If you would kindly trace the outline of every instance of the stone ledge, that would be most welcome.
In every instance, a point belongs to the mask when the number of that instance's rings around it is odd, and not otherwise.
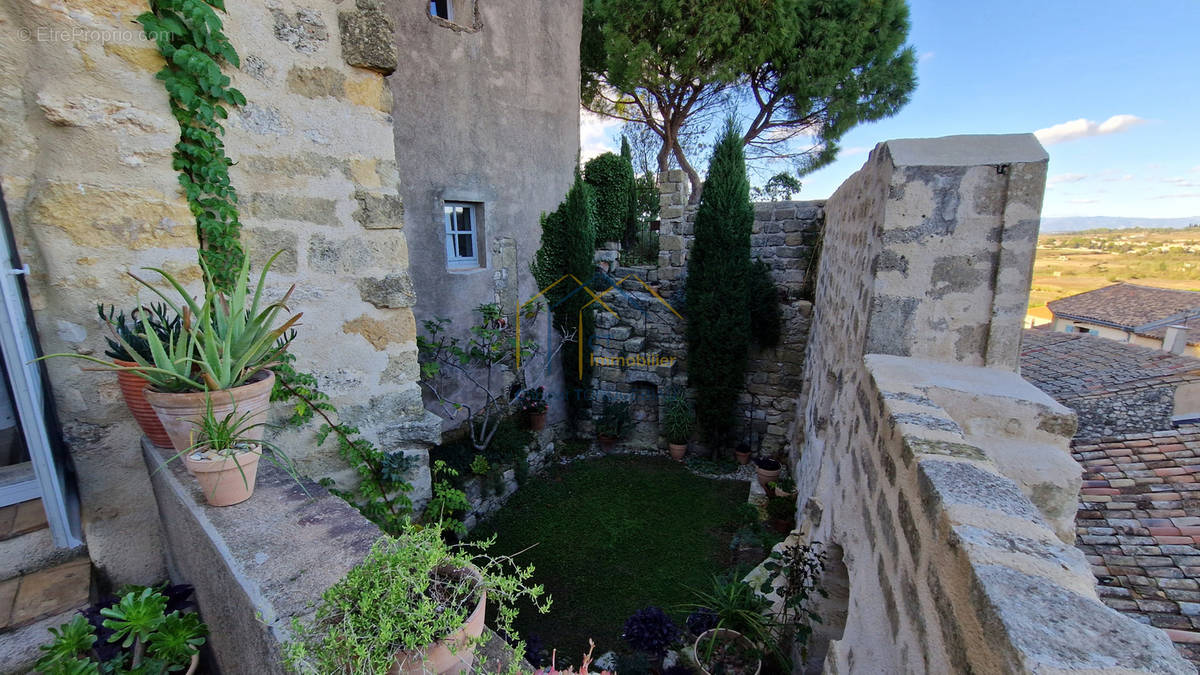
[[[173,581],[194,584],[201,614],[211,630],[210,643],[221,671],[284,675],[280,647],[289,638],[291,618],[307,619],[326,588],[339,580],[365,556],[381,532],[355,509],[310,480],[303,481],[309,496],[286,473],[266,460],[260,463],[255,493],[250,500],[230,507],[216,508],[207,506],[199,486],[178,461],[156,470],[170,454],[143,441],[143,448],[167,542],[169,569]]]

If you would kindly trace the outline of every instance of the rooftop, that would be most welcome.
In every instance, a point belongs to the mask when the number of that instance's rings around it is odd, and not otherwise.
[[[1073,456],[1085,467],[1077,521],[1077,547],[1082,550],[1098,579],[1097,591],[1105,604],[1140,621],[1164,629],[1181,653],[1196,664],[1200,661],[1200,484],[1200,428],[1120,436],[1097,443],[1073,445]]]
[[[1092,394],[1118,391],[1187,380],[1200,379],[1200,359],[1084,334],[1024,330],[1021,354],[1021,375],[1039,388],[1059,400]]]
[[[1169,323],[1174,317],[1185,318],[1189,315],[1200,314],[1200,292],[1168,289],[1125,283],[1120,283],[1049,302],[1047,305],[1056,316],[1073,319],[1093,321],[1131,330]]]

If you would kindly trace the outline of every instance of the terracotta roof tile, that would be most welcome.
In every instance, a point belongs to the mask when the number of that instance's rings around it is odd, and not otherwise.
[[[1084,334],[1024,330],[1021,357],[1021,375],[1057,400],[1101,392],[1112,392],[1175,381],[1200,379],[1200,359]]]
[[[1166,320],[1175,315],[1200,314],[1200,292],[1159,288],[1126,283],[1120,283],[1049,302],[1047,305],[1055,315],[1067,318],[1091,320],[1119,326],[1131,330],[1149,324]]]

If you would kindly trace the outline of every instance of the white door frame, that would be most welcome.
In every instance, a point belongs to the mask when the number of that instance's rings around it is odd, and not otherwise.
[[[28,265],[20,266],[19,260],[10,243],[11,229],[2,193],[0,193],[0,347],[12,389],[14,405],[31,459],[32,477],[18,476],[7,485],[0,485],[0,500],[41,497],[54,543],[57,547],[72,548],[82,543],[73,519],[68,510],[64,468],[55,461],[45,416],[45,392],[42,385],[41,363],[32,361],[37,357],[37,350],[28,326],[22,290],[18,277],[29,273]]]

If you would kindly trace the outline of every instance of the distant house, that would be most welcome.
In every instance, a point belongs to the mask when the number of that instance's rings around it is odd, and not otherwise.
[[[1200,292],[1159,288],[1126,283],[1121,283],[1049,302],[1047,306],[1053,315],[1053,330],[1058,332],[1085,333],[1121,342],[1125,342],[1173,352],[1200,356]]]
[[[1054,321],[1054,314],[1045,306],[1041,306],[1028,309],[1024,321],[1024,328],[1028,329],[1033,328],[1040,328],[1049,329]]]

